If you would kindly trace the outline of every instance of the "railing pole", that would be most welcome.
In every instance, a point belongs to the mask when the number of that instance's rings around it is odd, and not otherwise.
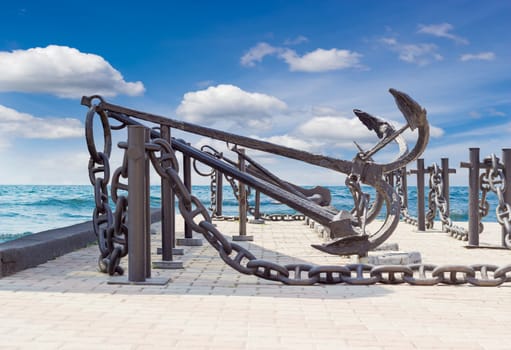
[[[215,211],[217,216],[222,216],[223,200],[223,173],[215,169],[216,173],[217,184],[216,197],[216,206]]]
[[[504,200],[506,204],[511,204],[511,149],[507,148],[508,149],[502,149],[502,160],[504,167],[505,183]],[[506,247],[506,231],[504,227],[502,227],[502,236],[501,243],[503,247]]]
[[[162,226],[162,261],[173,261],[172,249],[175,247],[175,216],[174,212],[175,208],[175,196],[169,179],[165,177],[161,177],[161,190],[162,218],[161,222]],[[171,142],[171,131],[169,126],[161,125],[160,129],[161,131],[161,137],[168,142]],[[170,160],[165,160],[161,165],[166,168],[171,165]]]
[[[191,158],[188,156],[183,154],[183,170],[184,184],[186,188],[190,193],[192,192],[191,179]],[[184,224],[184,235],[185,239],[191,239],[193,235],[192,234],[192,230],[190,226],[185,221]],[[189,210],[192,208],[187,208],[185,209]]]
[[[146,274],[146,278],[151,278],[151,237],[150,233],[151,229],[151,219],[150,196],[150,170],[149,166],[150,162],[149,157],[145,154],[144,168],[145,170],[144,184],[145,188],[144,195],[144,204],[146,212],[145,217],[145,223],[146,227],[145,234],[146,239],[145,250],[145,258]],[[150,131],[148,128],[144,128],[145,135],[144,136],[145,143],[144,144],[149,142],[150,138]]]
[[[182,261],[174,261],[173,255],[183,255],[184,250],[175,248],[176,239],[175,234],[175,195],[171,186],[170,179],[166,177],[161,177],[161,242],[162,246],[161,248],[162,260],[153,263],[153,267],[157,269],[180,269],[184,267]],[[160,125],[160,137],[170,143],[171,143],[171,130],[169,126],[165,125]],[[172,165],[170,160],[165,160],[161,163],[164,168],[168,167]]]
[[[238,181],[239,193],[239,235],[232,237],[233,241],[253,241],[253,236],[247,236],[246,228],[247,226],[247,200],[246,185],[240,181]],[[245,149],[239,149],[238,160],[238,167],[241,172],[245,172],[245,160],[244,156],[245,152]]]
[[[256,190],[255,191],[255,205],[254,218],[256,219],[260,219],[260,191]]]
[[[407,177],[407,173],[406,166],[401,169],[402,173],[401,180],[402,178],[403,194],[403,204],[402,204],[404,208],[408,209],[408,194]]]
[[[420,157],[417,161],[417,207],[418,229],[420,231],[425,231],[425,176],[424,159]]]
[[[146,266],[147,262],[146,249],[147,241],[146,236],[148,235],[147,228],[147,204],[145,191],[146,187],[145,179],[146,175],[146,170],[144,167],[146,163],[145,143],[146,139],[146,134],[144,126],[129,126],[128,129],[128,183],[128,244],[129,250],[128,261],[129,267],[128,278],[130,282],[143,282],[146,278]]]
[[[479,193],[480,185],[479,181],[480,165],[480,148],[470,148],[470,156],[469,179],[469,213],[468,236],[468,242],[469,246],[479,246],[479,224],[480,220],[479,215]]]
[[[193,238],[193,235],[191,226],[187,224],[186,219],[184,222],[184,239],[177,239],[177,244],[184,246],[202,246],[202,238]],[[186,155],[183,152],[183,182],[186,189],[192,194],[191,174],[192,170],[191,157]],[[190,205],[187,205],[186,209],[190,210],[191,203]],[[188,142],[187,145],[191,145]]]

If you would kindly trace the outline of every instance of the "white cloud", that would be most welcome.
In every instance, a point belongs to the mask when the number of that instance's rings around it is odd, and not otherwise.
[[[240,125],[261,129],[267,128],[271,126],[271,118],[276,114],[286,111],[287,104],[275,97],[260,93],[245,91],[234,85],[222,84],[216,86],[212,86],[204,90],[186,93],[176,111],[176,114],[186,120],[199,123],[204,122],[212,123],[219,120],[227,120],[235,122]]]
[[[246,54],[241,57],[241,64],[245,66],[249,66],[250,67],[255,66],[255,62],[261,62],[264,57],[276,53],[281,49],[272,46],[264,42],[260,42],[255,46],[250,49]]]
[[[422,66],[430,63],[433,61],[438,61],[443,60],[443,56],[438,53],[438,48],[436,45],[423,43],[419,44],[403,44],[399,42],[394,38],[384,38],[379,40],[384,44],[391,50],[397,52],[399,55],[399,59],[405,62],[412,63]]]
[[[315,141],[308,141],[298,137],[286,134],[282,135],[278,135],[265,138],[263,140],[280,145],[291,148],[305,151],[312,152],[318,151],[322,144],[322,143]]]
[[[309,41],[307,37],[301,35],[295,38],[285,40],[283,44],[287,46],[296,45]]]
[[[317,49],[311,52],[307,53],[300,57],[294,50],[286,49],[279,56],[285,60],[288,64],[291,71],[314,72],[322,72],[356,67],[360,67],[360,63],[359,60],[362,55],[358,53],[347,50],[342,50],[333,48],[328,50],[321,49]]]
[[[482,60],[485,61],[490,61],[494,60],[496,56],[495,53],[491,52],[480,52],[482,53],[472,54],[463,54],[460,58],[461,61]]]
[[[429,34],[434,36],[446,38],[454,41],[457,43],[466,45],[470,42],[466,39],[451,33],[453,26],[448,23],[440,23],[442,24],[424,25],[419,25],[418,33]]]
[[[78,119],[70,118],[39,118],[26,113],[22,113],[10,108],[0,105],[0,134],[4,137],[17,137],[37,139],[55,139],[80,137],[84,137],[84,127]]]
[[[114,96],[118,94],[139,95],[145,91],[142,82],[126,82],[120,72],[115,69],[103,58],[95,54],[83,53],[76,49],[65,46],[50,45],[44,48],[39,47],[26,50],[17,50],[10,52],[0,52],[0,91],[10,91],[36,93],[48,93],[67,98],[76,98],[85,95],[99,94],[106,96]]]
[[[289,66],[290,71],[313,72],[321,72],[351,68],[358,68],[362,67],[360,63],[361,54],[348,50],[332,48],[327,50],[319,48],[313,51],[307,53],[301,56],[294,50],[282,47],[275,47],[263,42],[258,44],[249,50],[246,54],[241,57],[241,64],[250,67],[255,66],[255,62],[261,62],[263,58],[269,55],[275,55],[286,62]]]

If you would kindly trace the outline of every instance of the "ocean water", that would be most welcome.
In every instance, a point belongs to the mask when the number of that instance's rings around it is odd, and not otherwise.
[[[71,186],[10,185],[0,185],[0,242],[13,239],[45,230],[62,227],[90,220],[94,206],[93,189],[91,185]],[[454,221],[468,221],[468,187],[451,187],[450,201],[451,217]],[[343,186],[328,187],[332,194],[332,204],[339,209],[349,210],[352,206],[352,198],[348,189]],[[261,194],[261,212],[269,214],[295,213],[295,210],[279,203],[267,196]],[[230,188],[224,187],[223,215],[238,215],[238,204]],[[210,200],[210,193],[209,186],[193,186],[192,192],[209,208]],[[415,187],[410,187],[408,191],[409,201],[409,211],[412,215],[416,215],[417,193]],[[495,209],[498,202],[496,196],[491,194],[488,199],[490,206],[490,214],[482,221],[496,221]],[[160,207],[160,186],[151,186],[151,207]],[[364,188],[369,193],[374,199],[374,191],[370,188]],[[250,197],[253,204],[253,192]]]

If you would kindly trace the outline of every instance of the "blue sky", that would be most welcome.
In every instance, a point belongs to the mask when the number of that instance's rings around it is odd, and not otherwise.
[[[448,156],[453,166],[468,160],[468,147],[481,147],[482,157],[510,146],[511,115],[511,1],[265,1],[251,2],[229,1],[162,2],[146,1],[75,2],[67,1],[20,1],[4,2],[0,7],[0,157],[4,165],[0,173],[0,184],[88,184],[88,156],[83,129],[86,108],[80,105],[80,96],[98,93],[114,103],[344,159],[351,159],[356,151],[353,140],[368,148],[377,138],[356,120],[351,110],[357,108],[385,118],[399,126],[404,121],[387,90],[391,87],[407,92],[427,109],[433,137],[424,156],[427,165]],[[344,177],[336,173],[257,153],[253,156],[282,177],[300,184],[344,184]],[[193,135],[179,135],[197,146],[211,142]],[[452,182],[465,185],[468,176],[466,170],[459,170]],[[406,137],[413,143],[413,134]]]

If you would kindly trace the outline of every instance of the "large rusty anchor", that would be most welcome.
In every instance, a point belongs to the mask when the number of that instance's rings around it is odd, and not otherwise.
[[[314,247],[331,254],[366,254],[368,250],[377,247],[391,235],[399,221],[400,207],[399,197],[392,187],[384,181],[384,174],[400,168],[419,157],[426,147],[429,137],[429,127],[426,117],[426,111],[405,93],[390,88],[390,92],[394,97],[397,105],[405,117],[407,124],[397,131],[387,123],[355,109],[355,113],[365,125],[374,130],[381,139],[375,146],[366,151],[361,149],[352,161],[343,160],[298,150],[275,144],[185,122],[146,113],[108,103],[98,96],[84,97],[81,103],[90,107],[87,117],[87,143],[92,156],[91,160],[100,165],[104,162],[100,159],[93,159],[96,153],[93,146],[92,127],[92,119],[96,113],[100,116],[105,135],[105,147],[109,152],[111,140],[108,118],[121,122],[121,126],[111,127],[115,129],[128,125],[143,125],[136,119],[224,141],[229,143],[294,159],[347,174],[350,181],[366,184],[376,189],[377,197],[373,206],[366,215],[365,222],[377,215],[383,203],[387,209],[387,215],[383,225],[373,234],[366,232],[364,223],[349,212],[343,211],[336,213],[310,200],[304,196],[255,174],[240,172],[235,166],[219,159],[212,155],[192,147],[182,140],[172,139],[172,148],[196,160],[222,172],[310,217],[329,229],[333,241]],[[387,164],[377,164],[371,157],[395,140],[400,144],[401,135],[406,129],[418,130],[418,139],[413,149],[409,151],[404,147],[400,147],[401,151],[397,159]],[[151,134],[152,138],[159,138],[161,133],[152,129]],[[96,98],[101,102],[96,105],[92,103]]]
[[[312,245],[317,249],[334,255],[353,254],[365,255],[367,251],[375,248],[386,240],[394,231],[399,221],[400,215],[400,203],[398,195],[393,188],[384,180],[383,175],[398,169],[419,157],[426,148],[429,138],[429,126],[427,119],[426,110],[406,94],[390,88],[389,92],[394,96],[396,103],[408,123],[398,130],[394,129],[390,124],[359,110],[353,111],[369,129],[375,131],[381,140],[377,144],[367,151],[361,149],[352,162],[352,166],[348,176],[353,180],[368,184],[375,188],[379,197],[378,201],[383,200],[387,208],[387,215],[383,225],[372,235],[353,225],[353,217],[347,211],[341,211],[336,217],[336,223],[343,228],[331,232],[332,241],[321,245]],[[400,149],[400,154],[395,160],[387,164],[379,164],[372,161],[372,156],[382,149],[392,141],[397,141]],[[401,136],[407,129],[418,130],[418,139],[413,149],[409,152]]]

